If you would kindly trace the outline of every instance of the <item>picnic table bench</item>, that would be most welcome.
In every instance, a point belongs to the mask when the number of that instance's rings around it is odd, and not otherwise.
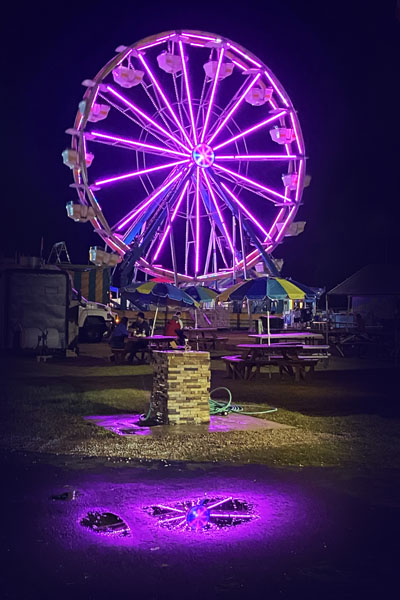
[[[327,360],[329,357],[329,346],[319,346],[304,344],[294,344],[277,343],[269,345],[263,344],[238,344],[237,347],[242,353],[238,355],[227,356],[221,357],[226,365],[228,376],[234,378],[249,379],[260,373],[261,366],[278,366],[281,378],[285,373],[293,377],[296,382],[306,378],[306,375],[312,376],[316,366],[320,360]]]

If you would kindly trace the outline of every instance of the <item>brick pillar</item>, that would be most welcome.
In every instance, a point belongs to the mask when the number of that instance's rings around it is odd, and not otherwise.
[[[150,401],[150,417],[158,416],[163,423],[176,424],[194,424],[209,423],[210,419],[208,401],[210,389],[210,356],[209,352],[179,351],[153,351],[154,362],[153,389]]]

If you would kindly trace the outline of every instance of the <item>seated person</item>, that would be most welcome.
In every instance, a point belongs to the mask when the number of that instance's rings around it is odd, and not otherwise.
[[[150,327],[149,323],[145,320],[145,316],[143,312],[138,312],[136,320],[130,327],[131,334],[138,336],[138,339],[129,341],[126,347],[126,352],[129,354],[128,359],[132,364],[137,352],[144,350],[148,348],[148,341],[144,339],[140,341],[140,337],[150,336]]]
[[[186,337],[183,331],[183,323],[181,319],[181,312],[178,311],[167,324],[166,331],[165,335],[170,336],[176,336],[178,344],[183,346],[185,343]]]
[[[128,321],[127,317],[123,317],[120,322],[116,326],[111,335],[109,342],[111,348],[120,349],[124,349],[125,345],[125,339],[128,335],[128,331],[127,327]]]

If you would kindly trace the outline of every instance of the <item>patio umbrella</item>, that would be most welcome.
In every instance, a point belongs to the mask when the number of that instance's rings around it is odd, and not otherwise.
[[[305,292],[306,296],[306,298],[311,299],[320,298],[320,296],[324,293],[325,289],[326,288],[315,287],[311,287],[296,281],[289,277],[289,281],[299,288]]]
[[[154,332],[155,324],[157,317],[159,305],[174,306],[190,306],[199,307],[199,303],[195,300],[183,290],[170,283],[157,282],[153,281],[149,281],[142,283],[135,283],[122,289],[121,294],[127,299],[134,303],[138,301],[147,304],[152,304],[156,305],[156,313],[153,322],[152,335]]]
[[[241,300],[245,299],[252,300],[261,300],[267,298],[274,300],[292,299],[295,300],[305,299],[305,292],[288,280],[281,278],[262,277],[252,280],[246,281],[236,286],[232,286],[229,291],[227,300]]]
[[[218,295],[216,300],[218,303],[221,302],[225,302],[229,301],[230,294],[241,286],[246,281],[241,281],[241,282],[234,284]]]
[[[199,285],[197,286],[190,286],[183,290],[198,302],[201,303],[205,303],[209,302],[214,301],[218,295],[218,292],[208,287]]]

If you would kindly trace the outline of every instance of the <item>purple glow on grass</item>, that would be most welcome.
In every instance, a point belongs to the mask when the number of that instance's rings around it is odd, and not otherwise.
[[[196,195],[195,199],[196,203],[196,229],[195,252],[195,275],[197,275],[199,270],[200,244],[200,203],[199,190],[200,180],[199,182],[200,176],[200,169],[198,166],[196,169]]]
[[[124,218],[124,220],[117,225],[117,230],[119,231],[138,214],[145,208],[174,182],[182,175],[182,172],[180,171],[166,183],[161,187],[150,195],[150,196],[141,206],[136,209],[134,209],[132,213],[128,216]]]
[[[262,232],[266,237],[270,239],[270,237],[268,233],[261,224],[251,213],[228,188],[222,181],[221,185],[231,198],[236,202],[252,221]]]
[[[151,150],[155,150],[163,153],[175,155],[180,156],[190,156],[186,153],[172,150],[166,147],[165,148],[152,145],[124,138],[122,138],[98,132],[92,131],[88,134],[95,137],[96,137],[124,143],[135,146],[139,148],[147,148]]]
[[[210,144],[218,134],[222,128],[230,118],[234,114],[246,95],[262,74],[257,74],[246,88],[227,115],[208,141],[207,143]]]
[[[195,125],[195,121],[193,111],[191,96],[189,83],[185,57],[182,41],[179,41],[180,54],[181,54],[183,72],[187,98],[189,110],[194,141],[197,146],[197,135]]]
[[[267,70],[263,71],[270,82],[281,99],[285,106],[289,106],[289,104],[288,102],[280,90],[273,77],[269,74]]]
[[[209,102],[208,106],[205,120],[203,124],[203,128],[200,141],[202,143],[204,140],[207,131],[208,125],[209,120],[214,100],[216,89],[218,83],[218,79],[225,51],[222,47],[220,54],[215,75],[213,85]]]
[[[286,113],[286,109],[273,116],[263,121],[233,137],[229,139],[214,147],[214,151],[227,145],[238,139],[243,137],[248,134],[276,120]]]
[[[175,517],[174,517],[167,519],[163,519],[162,522],[165,523],[175,521],[181,519],[182,521],[182,511],[179,511],[181,514]],[[185,517],[183,517],[183,520],[185,520]]]
[[[215,514],[210,513],[210,517],[225,518],[241,519],[246,518],[253,519],[254,515],[253,514],[235,513],[213,513]]]
[[[123,96],[114,90],[111,86],[107,86],[107,90],[119,99],[128,106],[135,112],[141,116],[156,128],[160,131],[167,137],[177,144],[184,148],[185,150],[189,151],[189,149],[177,138],[173,135],[168,132],[168,131],[158,124],[145,113],[142,111]]]
[[[160,504],[158,504],[157,507],[162,509],[169,510],[175,512],[184,513],[185,511],[173,507]]]
[[[190,147],[191,141],[179,120],[172,107],[161,88],[150,68],[141,54],[137,56],[142,63],[152,81],[165,103],[175,122],[178,126],[181,132],[186,139]]]
[[[216,159],[221,160],[245,160],[243,161],[252,160],[275,161],[289,160],[293,160],[299,158],[295,155],[252,155],[221,155],[215,156]]]
[[[242,56],[257,67],[261,68],[262,66],[263,65],[259,63],[240,50],[235,46],[233,44],[230,43],[227,45],[231,48],[236,52]]]
[[[178,211],[189,184],[189,181],[187,181],[177,203],[172,215],[171,220],[171,224],[169,224],[166,229],[160,242],[155,254],[154,253],[153,262],[157,259],[159,254],[167,236],[171,228],[171,225],[173,222]]]
[[[204,177],[209,191],[214,204],[221,222],[224,232],[233,256],[237,262],[235,254],[235,250],[232,243],[231,239],[227,230],[226,225],[219,207],[214,193],[210,183],[207,176],[206,172],[204,172]]]
[[[206,40],[209,41],[215,41],[219,38],[195,34],[185,33],[187,32],[182,32],[182,36],[189,37]]]
[[[108,179],[96,181],[94,185],[101,185],[113,182],[146,174],[157,171],[189,162],[188,158],[187,160],[183,160],[151,168],[133,172],[128,174],[123,175],[114,177]]]
[[[288,200],[285,196],[259,183],[244,176],[234,172],[226,168],[221,166],[214,163],[215,167],[230,174],[231,175],[246,182],[267,192],[284,200]]]
[[[227,502],[228,501],[232,500],[234,498],[231,496],[226,498],[225,498],[222,500],[213,504],[208,506],[209,509],[215,508],[216,507]]]

